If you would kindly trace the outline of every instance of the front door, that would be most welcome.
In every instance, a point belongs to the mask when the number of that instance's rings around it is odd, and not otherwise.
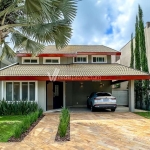
[[[63,106],[63,82],[53,82],[53,109],[56,109],[64,107]]]

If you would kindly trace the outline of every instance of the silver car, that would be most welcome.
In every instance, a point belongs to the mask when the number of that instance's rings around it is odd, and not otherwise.
[[[92,109],[90,110],[93,111],[97,108],[110,109],[114,112],[117,107],[116,100],[116,98],[109,93],[107,92],[94,92],[88,97],[87,102],[87,107]]]

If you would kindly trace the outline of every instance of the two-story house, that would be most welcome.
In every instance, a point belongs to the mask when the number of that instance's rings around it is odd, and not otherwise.
[[[99,45],[70,45],[65,48],[61,50],[57,50],[54,46],[47,46],[41,53],[34,57],[33,58],[31,54],[24,51],[17,52],[18,63],[3,69],[0,72],[0,78],[1,84],[0,89],[1,93],[0,98],[9,101],[18,100],[16,101],[22,100],[37,101],[44,111],[64,107],[81,106],[85,106],[87,98],[91,92],[98,91],[103,91],[112,92],[112,84],[121,82],[129,80],[129,103],[130,111],[134,111],[134,80],[139,79],[149,79],[150,75],[140,71],[135,70],[125,66],[115,63],[111,64],[111,56],[115,55],[119,56],[122,53],[105,46]]]

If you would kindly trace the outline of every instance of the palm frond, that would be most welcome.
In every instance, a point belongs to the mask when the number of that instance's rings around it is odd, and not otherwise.
[[[13,59],[15,57],[15,53],[5,41],[4,44],[3,42],[1,49],[2,47],[1,52],[0,60],[1,60],[6,57],[6,58],[11,59]]]
[[[29,20],[33,20],[33,19],[37,21],[37,20],[41,22],[42,21],[51,22],[56,20],[56,21],[63,18],[64,19],[66,19],[70,21],[73,20],[73,19],[75,16],[77,8],[76,7],[76,1],[74,0],[31,0],[25,0],[25,8],[27,16],[31,19]]]
[[[68,25],[63,25],[64,23],[61,24],[59,21],[58,23],[54,23],[40,24],[30,27],[24,27],[20,28],[21,32],[25,35],[31,37],[36,41],[40,43],[44,43],[48,44],[55,43],[57,47],[62,48],[66,46],[69,42],[69,40],[71,36],[72,30],[70,26]]]
[[[12,33],[12,40],[15,46],[15,48],[20,49],[18,50],[23,49],[28,52],[33,54],[34,55],[40,52],[44,49],[44,45],[41,44],[32,40],[26,36],[22,34],[18,31],[16,31]]]
[[[62,13],[64,17],[64,19],[65,19],[70,22],[75,18],[77,9],[76,3],[77,5],[77,1],[73,0],[59,0],[58,6],[57,6],[60,10]]]

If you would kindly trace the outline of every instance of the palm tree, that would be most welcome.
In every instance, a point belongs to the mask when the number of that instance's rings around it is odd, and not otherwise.
[[[9,37],[13,43],[15,49],[23,49],[27,51],[32,53],[33,55],[39,52],[43,49],[45,44],[50,44],[55,43],[57,49],[65,47],[68,43],[70,39],[72,31],[71,24],[76,14],[76,10],[77,10],[76,6],[77,2],[76,0],[0,0],[0,34],[1,60],[3,57],[14,58],[15,54],[14,50],[10,47],[6,39],[9,35]]]

